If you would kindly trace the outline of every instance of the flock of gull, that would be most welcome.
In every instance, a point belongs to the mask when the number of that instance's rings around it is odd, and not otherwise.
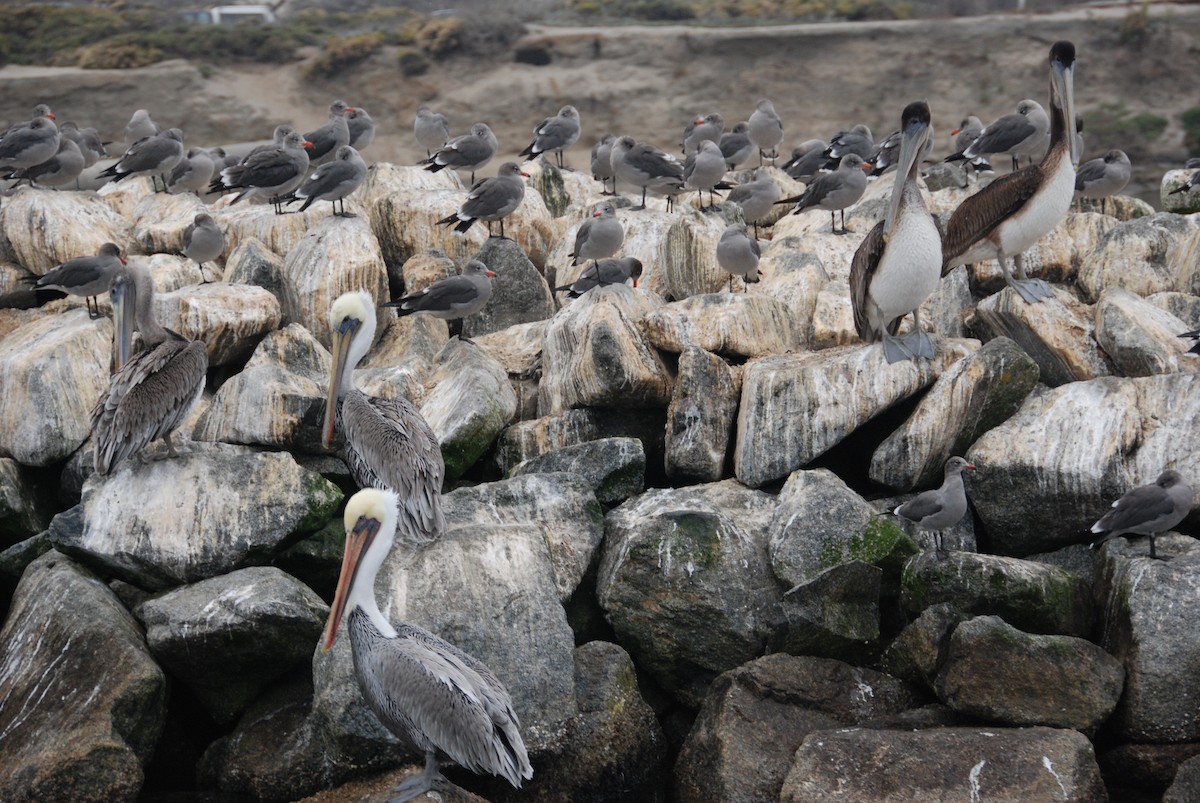
[[[1022,254],[1064,217],[1074,196],[1111,196],[1129,181],[1130,160],[1117,149],[1076,169],[1081,144],[1074,102],[1075,47],[1062,40],[1049,49],[1049,111],[1031,99],[987,126],[969,115],[956,130],[954,159],[977,171],[991,169],[988,157],[1011,156],[1013,169],[962,201],[943,228],[925,206],[918,180],[934,138],[930,106],[918,101],[904,107],[897,131],[876,143],[866,125],[796,147],[781,169],[806,184],[803,194],[784,199],[767,170],[735,187],[727,174],[758,154],[760,164],[780,157],[784,126],[768,99],[726,133],[721,115],[696,116],[682,132],[683,160],[629,136],[603,136],[592,149],[591,172],[611,196],[619,182],[641,190],[640,210],[650,192],[673,200],[686,191],[710,196],[726,189],[744,221],[726,227],[715,249],[718,263],[732,276],[757,282],[758,230],[778,204],[830,212],[832,233],[845,234],[845,209],[861,199],[869,178],[895,166],[896,180],[884,217],[869,231],[853,257],[850,279],[855,328],[866,342],[881,342],[887,362],[934,358],[933,342],[920,324],[918,309],[947,273],[957,265],[996,258],[1010,287],[1031,305],[1052,295],[1047,283],[1026,275]],[[403,801],[448,784],[437,768],[444,757],[474,771],[497,774],[517,786],[533,775],[509,695],[495,675],[479,661],[424,629],[385,620],[374,598],[374,577],[394,544],[424,545],[445,532],[441,493],[445,469],[434,432],[408,400],[369,397],[353,385],[353,370],[373,343],[377,315],[373,298],[362,290],[341,295],[331,306],[332,360],[322,437],[327,447],[341,430],[345,461],[360,490],[345,506],[346,545],[342,570],[322,646],[331,649],[345,613],[357,678],[367,703],[386,726],[426,754],[426,769],[397,789]],[[89,297],[89,314],[100,315],[91,298],[110,291],[115,326],[113,375],[91,415],[95,470],[103,476],[159,438],[174,456],[171,438],[203,393],[208,362],[205,345],[161,326],[153,313],[153,282],[146,268],[109,243],[95,255],[70,260],[39,278],[38,286]],[[364,182],[368,169],[360,153],[374,138],[374,123],[365,110],[335,100],[325,125],[306,133],[279,125],[272,141],[235,160],[219,149],[185,148],[179,128],[160,129],[143,109],[134,114],[125,132],[126,151],[100,175],[114,181],[146,175],[164,192],[237,192],[232,202],[261,198],[281,214],[289,204],[330,201],[334,215],[346,215],[344,199]],[[500,225],[523,201],[526,175],[515,160],[502,163],[495,176],[474,179],[498,152],[497,138],[484,122],[453,138],[446,117],[422,105],[413,126],[428,171],[451,169],[471,173],[471,186],[458,212],[437,221],[463,233],[477,221]],[[9,177],[42,186],[66,187],[107,152],[96,130],[56,124],[50,108],[38,106],[33,119],[0,135],[0,166]],[[575,236],[572,264],[585,266],[577,281],[554,289],[576,297],[597,286],[636,281],[644,266],[636,259],[615,257],[625,238],[615,203],[596,203]],[[1126,493],[1093,528],[1102,541],[1122,534],[1148,534],[1154,558],[1154,536],[1175,527],[1192,507],[1192,490],[1178,473],[1168,469],[1154,483]],[[455,320],[479,312],[490,297],[492,270],[472,259],[460,273],[388,304],[402,315],[422,313]],[[968,508],[961,472],[975,467],[958,456],[946,463],[944,483],[894,510],[935,535],[936,552],[942,554],[942,532],[962,519]],[[559,166],[582,132],[577,109],[568,106],[538,124],[522,158],[554,154]],[[182,252],[201,266],[216,259],[226,244],[213,216],[201,212],[187,231]],[[143,350],[132,353],[133,330],[141,331]],[[903,334],[900,325],[911,314],[914,322]],[[1021,157],[1039,160],[1020,168]]]

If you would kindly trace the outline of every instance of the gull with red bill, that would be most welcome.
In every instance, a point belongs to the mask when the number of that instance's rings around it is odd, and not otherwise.
[[[491,234],[491,221],[500,221],[500,237],[505,237],[503,218],[515,211],[524,198],[525,185],[521,177],[529,177],[516,162],[506,162],[500,166],[496,176],[481,179],[473,185],[459,211],[437,221],[441,225],[455,224],[455,230],[463,234],[478,220],[487,221],[489,228],[489,236],[496,236]]]
[[[945,463],[943,484],[937,489],[924,491],[913,499],[895,508],[893,513],[912,522],[920,529],[934,531],[935,552],[939,559],[944,558],[946,554],[943,544],[943,531],[958,523],[968,511],[967,500],[962,475],[964,469],[975,471],[975,465],[962,457],[954,456]]]

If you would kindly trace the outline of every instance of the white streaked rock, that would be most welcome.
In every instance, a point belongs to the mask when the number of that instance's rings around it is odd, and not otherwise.
[[[1095,307],[1096,340],[1108,355],[1117,371],[1124,376],[1144,376],[1180,371],[1200,371],[1200,362],[1186,355],[1192,342],[1177,336],[1181,333],[1190,330],[1187,324],[1149,301],[1120,288],[1112,288],[1102,293]]]
[[[765,295],[740,293],[713,293],[691,296],[684,300],[668,304],[649,313],[643,320],[643,328],[652,345],[664,351],[679,353],[689,346],[697,346],[709,352],[740,357],[755,357],[794,351],[799,345],[800,338],[795,322],[786,304]]]
[[[129,223],[92,193],[56,192],[21,187],[13,195],[5,197],[0,212],[0,226],[14,262],[40,276],[68,259],[96,254],[104,243],[113,242],[126,249],[129,237]]]

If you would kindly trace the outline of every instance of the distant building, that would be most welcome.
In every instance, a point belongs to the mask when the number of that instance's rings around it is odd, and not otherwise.
[[[201,24],[222,25],[238,24],[244,22],[253,22],[265,24],[274,24],[277,20],[275,12],[279,4],[270,5],[262,4],[247,4],[245,5],[227,5],[213,6],[206,9],[182,12],[182,16],[189,21]]]

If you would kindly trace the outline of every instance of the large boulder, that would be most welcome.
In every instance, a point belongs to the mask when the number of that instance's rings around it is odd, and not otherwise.
[[[0,214],[0,229],[15,262],[39,276],[69,259],[96,254],[105,242],[114,242],[125,251],[128,243],[129,224],[93,193],[49,192],[26,187],[5,198]]]
[[[779,798],[784,803],[830,803],[834,801],[874,803],[897,800],[1050,800],[1086,803],[1108,799],[1090,742],[1077,731],[1039,727],[1023,729],[947,727],[924,730],[883,730],[849,729],[819,731],[809,734],[797,751]]]
[[[563,447],[611,436],[637,438],[642,444],[648,467],[662,463],[664,448],[664,418],[662,410],[608,410],[597,408],[580,408],[566,411],[560,414],[519,422],[507,428],[497,442],[495,453],[496,466],[501,474],[505,474],[521,462]]]
[[[1104,290],[1120,287],[1142,296],[1166,290],[1177,290],[1177,274],[1174,270],[1173,252],[1196,231],[1197,223],[1193,219],[1168,212],[1159,213],[1121,223],[1102,237],[1079,270],[1078,285],[1089,302],[1094,303]]]
[[[319,475],[300,467],[287,452],[259,452],[234,445],[195,443],[181,457],[158,459],[142,464],[135,460],[122,461],[108,477],[94,474],[84,483],[82,527],[51,536],[57,548],[144,589],[164,589],[213,577],[244,566],[267,562],[291,534],[317,531],[332,515],[343,497],[339,490]]]
[[[0,458],[0,549],[44,531],[51,518],[47,505],[31,476],[27,475],[16,461],[6,458]]]
[[[725,475],[729,447],[733,432],[740,388],[740,371],[733,369],[721,358],[698,347],[685,346],[679,357],[677,379],[667,413],[668,421],[665,437],[665,468],[667,475],[675,479],[709,482],[721,479]]]
[[[931,384],[944,369],[976,348],[974,341],[942,341],[935,359],[887,364],[880,346],[837,348],[815,353],[760,358],[748,362],[744,368],[734,461],[736,477],[754,488],[780,478],[812,461],[874,416]]]
[[[767,295],[753,294],[710,293],[692,296],[657,309],[644,317],[643,326],[650,341],[657,349],[678,354],[689,346],[697,346],[707,351],[731,357],[755,357],[794,351],[800,343],[800,332],[787,306],[782,302]]]
[[[492,292],[483,309],[463,321],[463,336],[473,337],[499,331],[518,324],[544,320],[553,317],[555,305],[548,283],[515,241],[504,238],[489,238],[473,258],[482,262],[497,275],[492,280]]]
[[[1145,376],[1176,371],[1200,371],[1200,361],[1186,355],[1190,344],[1177,335],[1189,330],[1188,324],[1143,298],[1119,287],[1103,291],[1095,307],[1095,336],[1098,343],[1110,357],[1115,368],[1124,376]]]
[[[32,562],[17,587],[0,639],[0,733],[0,781],[6,800],[21,803],[60,801],[136,801],[143,782],[143,768],[153,754],[164,722],[167,680],[146,649],[139,625],[107,587],[95,575],[54,551]]]
[[[604,504],[618,503],[643,491],[646,465],[645,453],[639,440],[632,438],[603,438],[553,450],[520,463],[509,472],[509,476],[562,472],[578,475],[593,487],[597,500]]]
[[[206,343],[210,367],[239,363],[246,358],[264,335],[277,329],[282,321],[279,301],[268,291],[261,288],[215,282],[155,296],[156,313],[161,324],[189,339],[199,339]]]

